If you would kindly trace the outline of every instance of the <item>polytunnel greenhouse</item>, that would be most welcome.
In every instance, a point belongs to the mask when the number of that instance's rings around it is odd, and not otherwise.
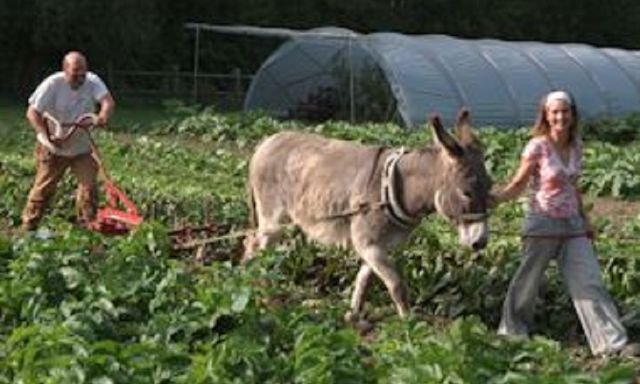
[[[283,118],[299,118],[312,120],[341,119],[356,121],[382,121],[393,120],[410,127],[421,126],[431,113],[438,113],[447,124],[451,124],[461,106],[470,108],[475,126],[513,127],[531,125],[541,96],[553,89],[569,90],[575,98],[582,118],[588,120],[621,116],[640,111],[640,52],[611,48],[599,48],[582,44],[548,44],[536,42],[512,42],[486,39],[468,40],[441,35],[406,35],[395,33],[374,33],[365,35],[338,28],[318,28],[290,37],[266,60],[254,77],[245,100],[244,109],[263,109]]]

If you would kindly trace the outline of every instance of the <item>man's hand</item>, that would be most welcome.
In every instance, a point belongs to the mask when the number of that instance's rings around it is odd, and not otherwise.
[[[99,110],[98,119],[96,126],[101,128],[105,126],[112,115],[115,107],[115,102],[113,98],[109,92],[100,100],[100,106]]]
[[[38,142],[42,145],[50,152],[53,154],[57,154],[61,151],[50,141],[45,133],[39,132],[36,137]]]
[[[99,114],[96,123],[96,127],[102,128],[105,126],[106,126],[108,118],[105,116],[101,114]]]

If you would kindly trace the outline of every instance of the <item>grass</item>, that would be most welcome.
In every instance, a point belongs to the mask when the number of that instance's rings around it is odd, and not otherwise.
[[[20,104],[16,101],[10,101],[4,98],[0,98],[0,130],[3,134],[2,138],[6,138],[5,133],[7,133],[7,130],[15,128],[20,125],[25,125],[26,127],[25,109],[23,105]]]
[[[498,373],[511,368],[518,370],[519,364],[531,364],[534,368],[554,370],[549,377],[559,377],[561,373],[556,371],[569,366],[574,373],[579,369],[585,372],[583,376],[599,374],[617,364],[626,369],[621,363],[590,357],[582,339],[572,339],[570,335],[557,338],[561,340],[562,353],[558,352],[557,344],[544,342],[545,350],[550,350],[553,354],[546,354],[533,349],[540,347],[540,343],[512,344],[494,337],[495,322],[488,321],[486,327],[475,320],[469,324],[480,324],[482,329],[479,341],[485,344],[475,343],[477,334],[470,332],[471,339],[466,339],[466,333],[452,338],[447,334],[456,320],[448,317],[440,318],[429,317],[425,327],[417,328],[389,320],[382,321],[374,334],[370,335],[358,346],[358,350],[363,350],[370,355],[367,360],[381,366],[400,375],[416,373],[412,368],[413,363],[423,363],[431,356],[448,368],[450,372],[470,372],[463,367],[465,362],[481,369],[493,370]],[[211,159],[211,149],[207,150],[206,145],[211,145],[219,148],[220,143],[195,145],[195,142],[184,141],[175,134],[164,135],[162,144],[146,150],[134,139],[136,134],[148,131],[153,125],[174,117],[178,112],[159,105],[121,103],[108,129],[118,132],[114,139],[109,134],[103,143],[109,164],[117,177],[118,170],[124,170],[126,165],[127,171],[122,173],[130,180],[132,175],[138,180],[137,184],[128,181],[128,191],[135,191],[139,187],[148,187],[150,191],[165,192],[176,185],[183,191],[188,187],[204,185],[203,189],[210,188],[220,195],[233,193],[236,189],[233,182],[237,176],[236,162],[219,155],[212,164],[204,160]],[[326,287],[326,296],[341,297],[339,286],[349,284],[345,279],[343,271],[345,264],[337,261],[339,257],[326,257],[326,264],[322,264],[322,270],[313,270],[316,252],[323,256],[333,253],[311,248],[305,248],[293,246],[289,252],[297,257],[284,257],[277,261],[283,270],[290,271],[285,275],[290,278],[284,286],[289,291],[287,306],[288,310],[306,314],[297,303],[307,298],[325,297],[325,293],[318,295],[318,286]],[[24,106],[18,102],[4,100],[0,105],[0,130],[3,134],[0,149],[3,155],[8,154],[12,162],[14,156],[29,160],[34,140],[33,135],[24,117]],[[456,259],[454,255],[442,251],[440,264],[426,264],[429,258],[422,258],[422,248],[427,242],[410,252],[408,247],[406,253],[414,262],[431,271],[451,264],[452,271],[456,263],[467,263],[457,270],[461,275],[458,288],[449,287],[452,293],[463,291],[472,284],[474,276],[479,277],[477,273],[462,274],[464,271],[481,270],[482,266],[479,260]],[[467,356],[462,348],[459,355],[445,353],[441,356],[437,356],[438,351],[447,351],[446,345],[461,345],[478,352],[478,345],[497,345],[501,348],[509,348],[520,355],[513,357],[504,350],[499,349],[494,353],[472,353]],[[220,274],[224,279],[213,279],[209,273],[206,278],[213,282],[205,291],[207,297],[220,288],[226,288],[231,280],[227,270]],[[444,312],[450,307],[443,299],[452,302],[457,299],[447,292],[442,293],[439,302],[435,300],[428,305],[435,307],[441,303]],[[238,205],[232,203],[241,199],[238,192],[231,203],[221,200],[216,209],[227,207],[244,216],[244,212],[237,209]],[[560,315],[554,315],[554,319],[567,319],[568,309],[561,306],[568,303],[559,300],[552,303],[546,302],[547,307],[555,303],[555,308],[567,309]],[[507,277],[493,280],[498,283],[489,285],[496,295],[503,295],[502,286]],[[333,343],[340,340],[331,332],[325,332],[325,340],[339,352],[341,347]],[[21,183],[19,187],[12,187],[11,191],[26,190],[32,176],[22,173],[25,183]],[[243,345],[242,351],[244,361],[252,361],[252,352],[251,345]],[[385,292],[378,283],[378,303],[390,304]],[[505,257],[513,247],[504,245],[495,255],[499,259]],[[283,328],[282,333],[293,340],[297,328]],[[317,349],[317,356],[327,356],[324,342],[318,344],[324,349]],[[310,320],[308,325],[301,325],[306,332],[318,328]],[[544,335],[555,335],[554,331],[561,328],[549,326]],[[342,348],[351,348],[357,341],[344,341]],[[158,195],[133,200],[139,202],[155,199]],[[329,303],[327,307],[337,312],[336,303]],[[447,242],[451,234],[448,229],[442,241]],[[495,365],[512,364],[505,369],[497,369]],[[473,360],[474,356],[486,357],[488,361]],[[532,378],[518,382],[546,382],[544,380],[536,381]],[[188,196],[200,197],[206,193],[197,192]],[[426,276],[420,281],[426,288],[428,285]],[[227,181],[225,172],[235,176]],[[311,318],[316,324],[320,317],[316,315]],[[570,382],[596,382],[576,379]],[[479,282],[491,277],[483,274]],[[167,149],[164,139],[173,144]],[[338,299],[338,305],[343,305],[347,301]],[[25,134],[15,135],[15,130],[20,130]],[[560,362],[552,361],[554,357],[560,357]],[[417,378],[415,382],[425,382],[423,378]],[[185,218],[184,213],[180,212],[178,218]],[[190,166],[205,168],[190,170]],[[476,303],[471,298],[464,303]],[[600,382],[615,382],[603,378]],[[215,347],[216,343],[210,343],[207,338],[207,344]],[[5,200],[6,205],[10,205],[12,200]],[[268,323],[256,322],[262,327]],[[467,284],[464,280],[464,276],[469,276]],[[124,343],[117,348],[127,348]],[[499,263],[495,260],[496,266],[505,266]],[[312,339],[318,343],[324,339]],[[211,180],[199,179],[210,176]],[[223,263],[213,267],[224,267]],[[620,248],[616,248],[614,252],[619,253]],[[401,338],[408,336],[410,331],[411,338]],[[197,140],[199,136],[195,135],[193,140]],[[235,165],[227,168],[225,164]],[[405,267],[406,272],[413,269]],[[188,152],[188,156],[183,156],[184,152]],[[0,235],[2,231],[0,219]],[[227,290],[225,295],[233,291]],[[342,327],[338,331],[342,335]],[[623,269],[628,264],[622,264]],[[478,286],[488,286],[483,283]],[[296,322],[303,317],[297,317]],[[437,283],[435,277],[433,285]],[[445,345],[442,349],[439,344]],[[334,316],[329,319],[338,318]]]

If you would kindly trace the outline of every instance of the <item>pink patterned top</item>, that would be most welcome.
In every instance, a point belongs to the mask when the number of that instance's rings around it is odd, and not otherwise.
[[[546,137],[542,136],[530,140],[523,151],[522,156],[533,161],[535,165],[530,183],[529,205],[532,212],[541,214],[555,218],[567,218],[578,214],[578,199],[573,183],[580,176],[582,169],[582,142],[578,137],[570,149],[570,156],[568,164],[564,164],[550,141]]]

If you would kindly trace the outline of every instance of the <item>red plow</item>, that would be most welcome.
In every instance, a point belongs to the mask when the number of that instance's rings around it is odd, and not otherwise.
[[[103,180],[103,185],[104,191],[107,196],[107,205],[98,209],[95,219],[91,222],[86,224],[87,229],[104,234],[114,235],[117,234],[125,234],[143,222],[143,217],[139,214],[136,206],[125,194],[122,190],[117,187],[109,177],[97,147],[91,136],[91,131],[97,124],[98,118],[96,114],[90,113],[84,114],[78,117],[75,122],[67,123],[61,123],[54,117],[50,114],[45,112],[43,117],[53,125],[52,130],[48,132],[50,140],[54,143],[58,144],[63,142],[69,138],[75,133],[77,129],[81,129],[85,131],[90,139],[92,153],[91,154],[99,169],[99,174]]]
[[[109,179],[105,179],[103,183],[104,190],[107,196],[107,205],[98,209],[95,220],[87,224],[87,228],[92,231],[110,235],[125,234],[142,223],[144,219],[138,212],[138,210],[134,203]],[[124,207],[124,210],[119,208],[120,205]]]
[[[133,201],[112,181],[108,174],[98,149],[91,136],[91,131],[96,125],[98,117],[94,114],[86,114],[79,117],[74,123],[60,123],[52,116],[45,112],[44,118],[50,121],[54,126],[54,131],[65,133],[52,138],[54,143],[59,143],[67,139],[78,129],[85,129],[91,141],[92,155],[97,164],[103,184],[103,189],[106,196],[106,204],[99,208],[93,221],[85,225],[88,230],[107,235],[123,235],[129,233],[143,222],[144,218]],[[183,225],[169,232],[172,250],[177,254],[195,254],[195,262],[207,262],[215,260],[230,259],[230,254],[235,255],[240,254],[242,247],[240,238],[244,236],[244,232],[229,233],[230,228],[214,224],[209,223],[199,226]],[[235,240],[226,251],[219,249],[213,249],[208,244],[231,240]]]

